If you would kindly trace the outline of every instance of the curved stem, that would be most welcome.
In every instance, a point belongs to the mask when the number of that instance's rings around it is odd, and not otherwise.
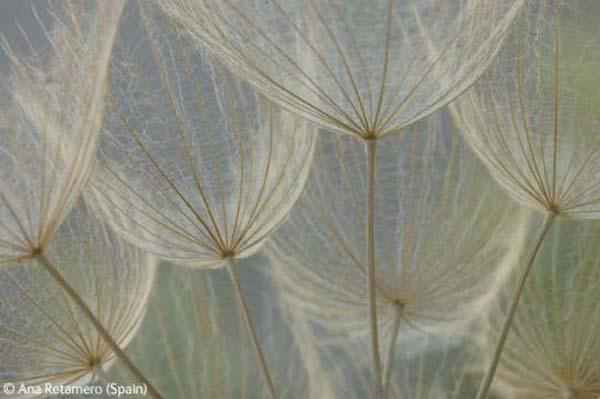
[[[254,325],[240,285],[239,280],[236,263],[234,257],[228,257],[226,266],[235,291],[240,309],[250,337],[252,344],[264,382],[267,387],[270,399],[276,399],[277,397],[273,381],[263,352],[260,347]]]
[[[109,381],[108,377],[100,364],[96,364],[94,367],[93,371],[95,378],[96,381],[102,383],[107,384]]]
[[[134,364],[114,340],[109,333],[87,305],[75,290],[64,278],[43,253],[40,253],[36,258],[37,260],[54,279],[58,284],[80,309],[84,315],[95,328],[97,332],[123,364],[139,382],[146,385],[149,394],[156,399],[162,399],[162,397],[153,385],[148,381]]]
[[[399,304],[395,304],[395,312],[393,321],[392,332],[389,343],[388,348],[388,353],[385,366],[384,373],[383,389],[385,397],[387,398],[389,394],[389,385],[391,376],[391,372],[393,368],[394,364],[397,340],[401,318],[403,310],[403,305]]]
[[[509,309],[505,317],[500,336],[497,342],[492,360],[477,395],[477,399],[483,399],[487,398],[507,337],[511,327],[513,319],[523,291],[526,282],[540,248],[556,217],[556,213],[552,212],[548,212],[545,216],[541,227],[539,231],[536,243],[528,258],[527,262],[523,270],[513,294]]]
[[[376,267],[375,244],[374,229],[375,225],[374,204],[374,197],[376,166],[376,152],[377,140],[366,140],[367,152],[367,173],[368,177],[367,188],[367,224],[366,228],[367,244],[368,276],[368,289],[369,320],[371,344],[370,343],[372,370],[376,398],[382,398],[383,396],[381,373],[381,365],[379,345],[376,300]]]

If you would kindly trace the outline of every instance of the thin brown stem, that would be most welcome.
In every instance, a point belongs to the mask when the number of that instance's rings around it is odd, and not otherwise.
[[[577,391],[571,387],[567,389],[563,394],[564,399],[577,399]]]
[[[276,399],[277,397],[273,381],[263,352],[259,344],[255,328],[241,287],[239,281],[237,266],[233,257],[228,256],[226,266],[237,297],[239,307],[242,313],[243,318],[247,328],[257,360],[260,371],[268,391],[269,397],[272,399]]]
[[[101,382],[99,383],[107,384],[109,381],[108,377],[102,367],[101,364],[96,364],[94,367],[93,371],[96,383],[97,382]]]
[[[499,336],[492,359],[487,372],[483,380],[476,398],[479,399],[486,399],[489,391],[509,332],[526,282],[540,248],[556,217],[556,212],[549,211],[545,216],[541,227],[538,234],[536,243],[528,258],[527,262],[518,282],[513,294],[509,309],[505,317],[500,336]]]
[[[155,387],[149,382],[124,352],[114,340],[102,324],[96,317],[89,307],[75,290],[65,279],[48,258],[42,252],[36,256],[37,260],[53,278],[57,283],[79,308],[87,319],[91,322],[100,336],[107,344],[122,363],[137,380],[146,386],[149,394],[156,399],[162,399],[162,397]]]
[[[374,230],[375,226],[374,203],[375,180],[376,168],[376,152],[377,140],[373,139],[365,141],[367,148],[367,173],[368,177],[367,188],[367,224],[366,228],[368,272],[367,276],[370,335],[371,341],[371,356],[372,370],[374,382],[375,396],[378,399],[383,397],[381,373],[381,365],[379,345],[377,315],[376,298],[376,267],[375,244]]]
[[[397,344],[397,340],[403,309],[403,304],[394,304],[395,310],[392,328],[392,332],[389,343],[388,347],[388,351],[384,373],[383,389],[385,397],[387,398],[389,394],[389,388],[391,376],[391,372],[394,366],[395,355]]]

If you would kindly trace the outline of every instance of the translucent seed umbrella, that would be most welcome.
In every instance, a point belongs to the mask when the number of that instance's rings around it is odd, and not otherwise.
[[[536,260],[542,267],[537,267],[529,279],[513,324],[513,328],[499,365],[494,386],[508,397],[518,399],[597,399],[600,393],[600,334],[600,257],[597,250],[597,244],[600,237],[600,225],[595,222],[583,226],[579,223],[564,220],[559,222],[544,243]],[[502,324],[501,312],[492,313],[487,334],[488,344],[487,349],[492,348]],[[509,301],[511,293],[507,290],[498,302],[499,308],[505,308]]]
[[[245,307],[234,260],[252,255],[284,220],[303,188],[312,160],[314,130],[291,114],[276,108],[218,65],[209,63],[177,33],[165,18],[153,10],[140,8],[139,18],[144,24],[142,39],[135,41],[133,49],[127,45],[116,55],[111,84],[111,108],[106,121],[105,137],[101,145],[101,163],[92,185],[91,201],[120,234],[128,240],[175,263],[201,268],[227,267],[239,296],[241,306]],[[274,390],[256,340],[254,341],[270,393],[274,397]],[[245,313],[251,331],[249,314]]]
[[[378,0],[374,1],[358,0],[267,0],[161,0],[164,9],[205,46],[269,96],[304,116],[328,128],[361,137],[382,136],[394,133],[443,105],[463,90],[479,76],[497,50],[504,34],[524,1],[494,0]],[[433,55],[427,47],[423,30],[439,45],[439,51]]]
[[[85,185],[93,162],[102,120],[103,102],[110,55],[124,0],[90,7],[68,2],[59,10],[49,10],[56,13],[51,30],[45,29],[50,48],[49,55],[32,47],[29,58],[21,58],[5,44],[12,66],[12,73],[7,82],[9,99],[7,106],[2,110],[0,144],[0,256],[3,261],[11,261],[32,255],[33,251],[43,249],[68,213]]]
[[[496,289],[518,258],[525,232],[525,214],[501,192],[463,140],[449,128],[448,114],[439,112],[387,141],[381,148],[376,169],[378,183],[374,191],[375,219],[374,244],[377,251],[375,288],[382,332],[389,342],[388,352],[393,354],[397,341],[413,346],[421,340],[424,332],[446,334],[484,310]],[[361,145],[347,136],[321,135],[316,150],[311,175],[304,192],[286,223],[268,245],[283,284],[295,306],[303,308],[312,322],[341,336],[359,336],[368,332],[365,323],[368,298],[364,288],[367,277],[364,248],[366,220],[360,212],[368,198],[367,184],[361,172],[367,160]]]
[[[478,347],[474,345],[474,341],[481,341],[485,319],[480,318],[486,313],[480,313],[462,330],[451,329],[441,334],[431,334],[424,330],[419,331],[419,342],[412,341],[395,351],[388,348],[385,371],[384,397],[408,399],[463,399],[473,397],[476,393],[481,376],[481,358]],[[368,343],[363,339],[353,338],[351,329],[347,329],[344,337],[333,329],[331,324],[321,325],[317,328],[302,332],[306,346],[316,348],[320,379],[318,383],[326,383],[327,393],[316,397],[359,399],[375,399],[381,397],[370,382],[370,372]],[[306,310],[299,306],[294,293],[284,284],[278,284],[280,291],[280,302],[288,307],[294,330],[299,327],[293,320],[303,320],[297,316],[306,314]],[[282,265],[274,263],[274,271]]]
[[[150,394],[156,397],[160,396],[136,369],[78,293],[62,275],[45,252],[54,233],[68,214],[86,184],[95,156],[102,118],[109,62],[125,0],[105,2],[65,2],[58,10],[50,9],[54,23],[51,29],[44,29],[50,49],[49,55],[32,48],[28,59],[21,58],[4,45],[12,63],[13,71],[8,83],[10,98],[7,108],[0,111],[0,247],[0,260],[2,264],[33,258],[63,287],[64,291],[81,309],[100,335],[139,380],[147,384]]]
[[[556,216],[574,219],[596,219],[600,217],[600,141],[599,137],[600,117],[598,110],[600,99],[596,65],[600,60],[600,46],[595,39],[600,32],[596,21],[585,15],[586,1],[546,1],[530,2],[496,61],[468,93],[457,102],[457,113],[466,138],[496,179],[521,203],[543,212],[546,216],[516,289],[490,370],[482,386],[481,399],[488,390],[522,290],[539,248]]]
[[[525,0],[217,0],[161,0],[160,4],[189,34],[237,73],[279,104],[325,128],[363,139],[373,161],[365,164],[369,187],[374,187],[376,179],[371,166],[375,161],[377,139],[391,135],[448,103],[478,78],[498,49],[512,21],[522,8]],[[373,281],[375,254],[370,233],[366,233],[368,284],[374,372],[375,379],[379,379],[379,362],[375,296]],[[373,212],[372,203],[368,200],[363,211],[368,219]],[[429,41],[435,42],[437,51],[432,51]],[[372,232],[375,228],[368,222],[366,228]]]
[[[423,347],[408,346],[394,354],[396,366],[392,372],[386,391],[387,397],[407,399],[463,399],[473,397],[476,393],[478,383],[481,377],[477,372],[480,367],[480,360],[473,349],[472,340],[477,330],[472,328],[468,339],[455,336],[440,337],[423,334]],[[311,337],[313,344],[318,347],[321,378],[328,382],[330,396],[319,396],[315,397],[359,399],[374,399],[378,397],[369,381],[369,359],[367,342],[362,342],[343,340],[327,340],[328,334],[321,332],[318,337]]]
[[[193,269],[179,270],[166,263],[160,267],[156,288],[151,296],[147,318],[129,348],[129,352],[144,368],[144,372],[156,382],[161,391],[170,397],[188,398],[251,399],[263,397],[263,388],[243,322],[241,314],[229,305],[235,301],[229,277],[221,271],[209,273]],[[260,335],[268,338],[263,341],[265,353],[272,368],[274,382],[280,387],[280,397],[318,399],[327,397],[325,382],[319,378],[320,365],[311,361],[311,352],[315,351],[314,347],[303,344],[303,336],[296,322],[291,322],[279,299],[271,278],[265,271],[267,259],[259,256],[241,262],[242,271],[240,278],[243,284],[253,287],[248,296],[248,303],[255,318],[259,321]],[[119,381],[122,374],[116,366],[108,376]]]
[[[28,392],[46,392],[45,385],[84,385],[94,380],[103,382],[103,376],[118,356],[99,334],[82,310],[72,303],[63,289],[29,262],[4,264],[0,271],[0,369],[0,389],[6,384],[12,384],[18,389],[26,386]],[[55,234],[50,244],[45,250],[46,256],[55,260],[55,266],[76,291],[121,348],[126,347],[138,330],[146,309],[146,304],[154,278],[155,260],[134,247],[123,243],[103,225],[92,219],[84,208],[75,209]]]

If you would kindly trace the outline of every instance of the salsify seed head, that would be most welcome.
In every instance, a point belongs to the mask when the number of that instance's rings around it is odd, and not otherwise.
[[[124,0],[97,2],[63,2],[52,11],[54,25],[45,30],[49,44],[48,52],[33,49],[29,57],[20,57],[5,44],[5,48],[12,65],[12,72],[7,82],[9,98],[1,111],[0,124],[0,262],[13,260],[29,256],[46,245],[74,204],[86,183],[95,158],[96,146],[100,130],[109,60]]]
[[[600,87],[598,83],[597,66],[600,61],[600,31],[594,14],[586,12],[589,5],[586,0],[564,1],[563,0],[529,1],[524,13],[516,22],[512,33],[497,58],[479,80],[456,104],[456,114],[465,137],[498,181],[518,200],[529,207],[575,219],[597,219],[600,215],[600,113]]]
[[[266,394],[242,316],[237,308],[235,294],[225,270],[207,271],[189,268],[179,270],[166,262],[159,267],[155,288],[150,297],[147,316],[135,338],[128,348],[128,352],[141,369],[166,397],[190,398],[243,399],[264,398]],[[268,260],[259,255],[240,262],[240,280],[245,289],[250,310],[257,323],[258,335],[280,397],[313,399],[334,398],[328,392],[328,382],[324,381],[321,367],[314,354],[315,348],[303,332],[301,317],[292,317],[279,299],[279,291],[268,271]],[[109,377],[117,381],[128,381],[126,371],[117,366],[110,370]]]
[[[594,221],[583,224],[561,219],[546,239],[537,258],[533,271],[526,286],[501,358],[494,384],[505,397],[516,399],[597,399],[600,395],[600,317],[600,257],[597,250],[597,244],[600,237],[600,225]],[[513,284],[509,284],[500,296],[495,309],[489,313],[489,322],[482,352],[490,355],[502,321],[503,311],[509,301]]]
[[[443,337],[422,334],[420,338],[422,345],[404,345],[398,343],[386,390],[389,398],[414,399],[463,399],[475,397],[481,377],[482,364],[469,339],[447,335]],[[314,399],[321,398],[374,399],[378,397],[373,387],[369,361],[369,345],[367,340],[350,340],[344,339],[326,340],[328,333],[326,328],[315,335],[305,334],[308,345],[317,349],[321,381],[326,383],[327,392],[322,396],[317,395]],[[388,352],[383,357],[386,368],[389,364]],[[497,399],[497,395],[490,395],[490,399]],[[478,330],[474,327],[472,333]]]
[[[498,284],[515,263],[523,242],[526,213],[510,203],[460,137],[445,125],[448,114],[440,112],[395,136],[379,142],[376,151],[374,210],[377,306],[383,336],[389,336],[397,313],[401,317],[399,339],[413,342],[424,331],[446,333],[483,310],[492,298]],[[367,185],[365,174],[367,159],[362,143],[346,136],[320,135],[313,167],[304,193],[288,219],[268,246],[282,284],[290,291],[289,300],[306,311],[308,319],[341,334],[360,335],[367,333],[367,291],[366,221]]]
[[[160,0],[162,7],[178,21],[184,30],[241,76],[278,103],[328,129],[371,140],[394,133],[443,106],[470,85],[482,73],[497,50],[512,21],[523,6],[524,0],[265,0]],[[435,41],[438,50],[432,52],[428,41]]]
[[[18,263],[7,264],[0,271],[0,391],[5,383],[44,388],[44,384],[61,385],[83,385],[96,379],[98,367],[107,371],[116,359],[116,355],[99,335],[87,318],[35,260],[24,260]],[[65,221],[44,253],[81,297],[121,348],[125,348],[136,333],[145,314],[146,304],[154,279],[156,259],[123,242],[102,223],[92,217],[84,205],[78,205]]]
[[[99,164],[91,187],[90,202],[126,239],[176,263],[199,267],[217,267],[223,265],[228,257],[245,257],[256,251],[264,241],[284,220],[302,190],[312,160],[314,130],[298,118],[275,107],[221,67],[200,54],[159,10],[142,3],[131,18],[137,18],[139,40],[131,46],[124,40],[115,57],[111,74],[110,104],[108,108]]]

